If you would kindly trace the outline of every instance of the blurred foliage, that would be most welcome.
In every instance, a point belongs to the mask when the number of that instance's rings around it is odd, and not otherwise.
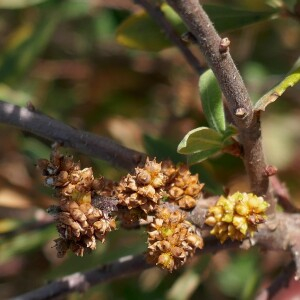
[[[158,51],[172,46],[172,43],[170,42],[156,23],[146,12],[140,12],[142,13],[137,13],[126,19],[118,28],[116,36],[117,41],[124,46],[136,49],[150,51]],[[239,29],[244,26],[250,25],[257,22],[270,19],[276,17],[277,9],[270,9],[267,11],[255,11],[238,9],[230,6],[210,5],[204,5],[203,7],[219,32],[226,32],[232,30]],[[161,9],[167,19],[180,34],[186,33],[187,29],[175,11],[169,6],[165,4],[162,4]],[[141,35],[141,31],[144,33]]]
[[[97,0],[2,0],[0,6],[0,96],[3,100],[20,105],[30,101],[41,111],[73,126],[111,137],[126,146],[149,153],[159,159],[171,159],[178,163],[185,160],[184,156],[176,153],[177,146],[184,136],[192,129],[209,125],[204,116],[199,99],[198,78],[175,47],[154,53],[126,49],[115,41],[116,32],[132,13],[141,15],[138,7],[128,0],[101,1]],[[50,148],[49,142],[8,126],[0,125],[0,232],[0,249],[1,253],[0,270],[0,299],[6,299],[41,286],[45,281],[74,272],[81,271],[128,254],[139,253],[146,248],[144,231],[128,231],[120,230],[111,234],[106,244],[100,245],[95,253],[81,258],[70,255],[64,259],[57,259],[53,241],[56,236],[54,225],[43,225],[49,218],[44,209],[55,202],[51,190],[45,188],[35,167],[36,159],[49,156]],[[251,299],[259,287],[269,281],[278,271],[285,258],[282,254],[261,254],[254,250],[246,253],[234,253],[226,252],[194,258],[185,268],[170,275],[154,268],[130,278],[94,287],[84,295],[69,295],[68,299],[158,299]],[[275,11],[280,10],[281,1],[238,0],[220,1],[202,1],[209,5],[222,5],[222,19],[233,11],[235,17],[225,20],[228,24],[235,21],[235,31],[225,32],[231,41],[230,50],[253,99],[258,99],[283,80],[299,56],[300,40],[299,20],[284,14],[275,19],[256,23],[263,17],[269,18]],[[299,84],[289,89],[264,113],[262,123],[267,162],[279,167],[279,175],[290,189],[294,203],[299,205],[300,135],[298,128],[300,113]],[[237,190],[247,191],[248,187],[242,161],[232,156],[226,154],[215,156],[192,168],[205,184],[205,194],[221,194],[224,189],[233,192]],[[67,153],[73,154],[81,161],[83,166],[92,166],[97,174],[102,174],[113,179],[119,179],[125,171],[113,169],[106,163],[66,149]],[[241,27],[247,19],[239,10],[249,12],[249,16],[258,16],[251,26]],[[139,29],[135,33],[145,41],[146,32]],[[286,1],[287,7],[292,10],[297,1]],[[219,26],[227,26],[223,19],[214,23]],[[197,49],[191,45],[192,51],[203,60]],[[156,40],[157,32],[149,31]],[[23,233],[6,235],[18,231]]]

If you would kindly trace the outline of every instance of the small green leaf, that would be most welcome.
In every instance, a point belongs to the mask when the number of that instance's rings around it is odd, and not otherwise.
[[[199,127],[188,132],[178,146],[177,151],[182,154],[190,154],[198,152],[207,150],[216,149],[216,148],[221,149],[223,144],[223,140],[222,135],[213,129],[205,127]]]
[[[127,47],[140,50],[153,51],[158,51],[173,46],[162,30],[150,16],[145,12],[134,14],[125,20],[118,29],[116,34],[116,38],[119,43]],[[209,5],[211,4],[203,6],[217,30],[221,32],[238,29],[244,26],[274,17],[278,9],[274,9],[266,11],[251,11],[234,8],[229,6]],[[182,34],[187,31],[186,27],[177,14],[170,6],[164,4],[160,7],[165,16],[179,34]]]
[[[220,152],[220,148],[218,147],[207,150],[198,152],[188,155],[187,159],[188,165],[193,165],[201,162],[216,154]]]
[[[224,131],[226,127],[224,110],[222,100],[222,94],[217,81],[212,71],[210,69],[200,76],[199,84],[199,88],[201,99],[203,111],[210,127],[220,132]]]
[[[285,92],[288,87],[292,87],[300,81],[300,66],[298,66],[291,71],[287,77],[286,77],[278,84],[262,97],[259,99],[255,105],[255,110],[258,111],[265,111],[265,109],[269,104],[273,102]],[[300,58],[296,64],[296,65],[300,63]]]
[[[213,129],[205,127],[196,128],[188,133],[186,135],[180,143],[177,150],[179,153],[188,155],[188,164],[192,165],[201,162],[205,160],[211,156],[216,154],[220,152],[224,147],[228,147],[234,141],[230,138],[236,134],[236,129],[232,126],[228,126],[224,132],[220,133]]]

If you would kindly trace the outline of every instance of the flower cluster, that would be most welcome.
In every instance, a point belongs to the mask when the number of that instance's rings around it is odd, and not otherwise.
[[[144,166],[135,168],[134,172],[123,177],[118,184],[100,177],[95,179],[91,168],[80,169],[80,163],[75,163],[72,157],[60,154],[57,148],[53,148],[50,160],[40,160],[38,164],[45,177],[45,184],[53,188],[59,200],[59,204],[50,208],[49,212],[54,215],[59,236],[55,241],[55,244],[59,257],[63,257],[68,249],[81,257],[86,251],[95,249],[97,240],[104,243],[107,232],[116,229],[116,218],[121,221],[123,227],[131,228],[143,224],[149,225],[148,236],[148,260],[154,264],[171,271],[183,265],[189,257],[193,255],[197,248],[202,248],[203,242],[200,233],[196,232],[196,227],[186,220],[186,214],[181,209],[188,210],[194,208],[201,195],[203,184],[199,183],[198,175],[192,175],[186,166],[182,165],[177,167],[168,161],[158,163],[154,160],[147,159]]]
[[[250,193],[244,193],[236,192],[236,193],[227,197],[221,196],[217,202],[216,205],[209,208],[207,217],[205,223],[208,225],[213,227],[211,234],[215,235],[222,243],[228,239],[242,241],[248,234],[252,235],[257,229],[258,224],[264,223],[266,219],[265,212],[269,205],[263,198]]]
[[[107,217],[103,211],[94,206],[89,202],[83,202],[71,200],[62,200],[60,204],[60,212],[57,213],[56,217],[57,225],[57,229],[61,237],[55,240],[57,252],[59,257],[63,257],[66,252],[69,249],[79,256],[83,256],[85,250],[96,250],[96,240],[103,242],[105,241],[105,237],[108,232],[116,228],[116,224],[114,218]]]
[[[203,241],[200,234],[196,234],[196,227],[185,219],[185,214],[177,209],[173,206],[161,206],[156,212],[154,220],[150,225],[150,228],[148,232],[148,251],[147,258],[149,262],[157,265],[171,272],[184,264],[188,257],[192,256],[197,248],[201,249],[203,246]]]
[[[170,174],[168,178],[168,183],[166,186],[166,194],[170,202],[173,202],[183,209],[191,209],[196,206],[196,202],[200,195],[204,184],[200,184],[198,178],[198,174],[192,176],[186,165],[182,165],[175,169],[172,165],[168,164],[170,165],[164,167],[163,171],[167,172],[165,174]]]
[[[137,167],[133,175],[129,174],[122,179],[119,184],[118,189],[117,187],[118,192],[117,196],[119,200],[119,205],[126,207],[130,210],[138,208],[147,214],[153,212],[158,204],[163,195],[163,188],[166,182],[167,177],[162,173],[161,167],[161,163],[157,163],[155,160],[151,161],[148,158],[143,168]]]
[[[59,205],[50,208],[49,212],[54,215],[58,232],[60,237],[55,240],[57,252],[59,257],[64,256],[68,248],[77,255],[82,256],[86,250],[95,250],[97,240],[104,242],[106,233],[116,228],[115,218],[112,216],[112,212],[116,209],[117,201],[107,197],[113,196],[113,190],[109,187],[113,184],[103,178],[95,179],[91,168],[80,169],[80,163],[74,163],[72,156],[65,156],[59,153],[56,147],[54,148],[49,161],[44,159],[39,161],[38,165],[41,169],[45,178],[45,184],[55,189],[56,195],[59,199]]]
[[[124,227],[131,227],[137,224],[141,220],[145,220],[149,215],[154,214],[159,205],[165,202],[173,203],[183,209],[191,209],[195,207],[197,199],[199,199],[204,184],[199,184],[198,175],[191,175],[186,165],[175,167],[169,160],[159,163],[154,160],[147,160],[144,166],[136,168],[133,175],[129,174],[124,177],[120,182],[117,188],[117,197],[121,208],[119,211],[119,216]]]
[[[121,221],[122,226],[130,228],[144,224],[148,224],[148,247],[147,258],[149,262],[157,265],[171,272],[181,266],[199,249],[203,248],[203,240],[198,229],[186,219],[186,211],[194,208],[201,197],[203,184],[199,182],[198,175],[192,175],[186,165],[174,166],[169,160],[159,163],[154,160],[147,159],[144,166],[135,168],[134,172],[123,177],[119,183],[115,183],[102,177],[95,179],[91,168],[80,169],[80,163],[75,163],[72,157],[62,155],[55,146],[49,160],[43,159],[37,163],[45,177],[45,184],[53,188],[59,200],[58,205],[50,208],[48,212],[54,215],[59,236],[55,241],[55,246],[59,257],[63,257],[69,249],[77,255],[81,256],[87,251],[96,249],[96,241],[104,242],[108,232],[116,229],[116,217]],[[223,243],[228,239],[241,241],[256,231],[259,224],[265,222],[268,203],[261,197],[251,194],[238,192],[228,197],[221,196],[215,205],[209,208],[205,223],[212,227],[211,233]]]

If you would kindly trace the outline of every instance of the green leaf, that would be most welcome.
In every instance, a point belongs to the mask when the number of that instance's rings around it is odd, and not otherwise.
[[[205,127],[199,127],[188,132],[178,146],[177,151],[182,154],[190,154],[202,151],[204,151],[219,148],[217,149],[221,149],[223,144],[223,140],[222,135],[213,129]]]
[[[256,111],[265,111],[266,108],[269,104],[273,102],[285,92],[288,87],[292,87],[300,81],[300,66],[296,66],[288,75],[287,77],[286,77],[278,84],[262,97],[258,100],[254,107]],[[299,58],[296,64],[296,65],[300,64],[300,60]]]
[[[212,71],[210,69],[200,76],[199,84],[199,88],[201,99],[203,111],[210,127],[220,132],[224,131],[226,127],[225,117],[222,99],[222,94],[217,81]]]
[[[135,49],[150,51],[158,51],[173,46],[162,30],[150,16],[145,12],[134,14],[125,20],[120,26],[117,31],[116,36],[117,41],[124,46]],[[205,10],[214,24],[217,30],[221,32],[238,29],[244,26],[252,24],[260,21],[269,19],[274,16],[278,9],[274,9],[266,11],[251,11],[234,8],[229,6],[209,5],[203,5]],[[170,6],[164,4],[160,7],[165,16],[179,34],[182,34],[187,31],[185,26],[178,15]]]
[[[229,146],[232,142],[231,137],[236,134],[236,130],[234,126],[229,126],[224,132],[220,133],[213,129],[205,127],[200,127],[190,131],[183,139],[178,146],[177,152],[179,153],[188,155],[188,164],[191,165],[202,162],[211,156],[216,154],[220,152],[223,148]]]
[[[188,165],[193,165],[201,162],[216,154],[220,152],[221,149],[218,147],[214,148],[212,148],[208,150],[202,151],[201,151],[188,155],[187,159]]]
[[[0,82],[11,83],[14,81],[27,70],[39,53],[44,49],[56,26],[58,21],[57,14],[49,13],[43,15],[35,22],[25,23],[14,32],[10,38],[0,58]]]

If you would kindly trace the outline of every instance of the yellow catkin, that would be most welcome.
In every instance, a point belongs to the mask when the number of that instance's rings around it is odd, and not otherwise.
[[[213,227],[210,233],[214,235],[223,243],[228,239],[241,241],[249,235],[251,236],[256,231],[259,224],[265,222],[266,218],[265,212],[269,205],[262,197],[259,197],[251,193],[245,193],[237,192],[227,197],[221,196],[215,205],[209,208],[205,222],[207,225]]]

